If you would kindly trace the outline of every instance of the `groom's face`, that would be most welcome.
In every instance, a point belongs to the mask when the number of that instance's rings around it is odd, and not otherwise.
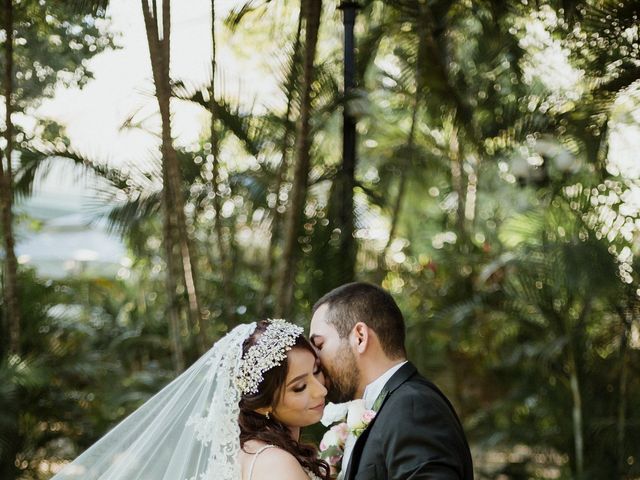
[[[327,378],[327,386],[328,390],[327,399],[335,403],[340,403],[354,399],[359,383],[359,370],[354,353],[349,342],[349,338],[340,338],[337,330],[328,320],[328,309],[327,305],[322,305],[315,312],[312,319],[310,329],[310,338],[317,351],[322,367]]]

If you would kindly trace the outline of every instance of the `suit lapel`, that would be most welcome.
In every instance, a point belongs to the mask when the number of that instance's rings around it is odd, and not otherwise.
[[[395,390],[417,372],[415,366],[408,361],[391,377],[374,403],[373,410],[377,412],[376,415],[363,432],[357,439],[351,454],[344,478],[346,480],[351,480],[355,475],[363,449],[369,435],[370,430],[387,400]]]

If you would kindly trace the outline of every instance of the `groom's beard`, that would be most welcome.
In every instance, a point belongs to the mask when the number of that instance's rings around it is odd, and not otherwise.
[[[348,343],[345,342],[344,346],[340,349],[338,354],[333,360],[332,365],[326,365],[325,368],[326,373],[329,378],[330,384],[328,388],[327,399],[334,403],[341,403],[353,400],[356,394],[359,382],[359,372],[353,352],[350,349]]]

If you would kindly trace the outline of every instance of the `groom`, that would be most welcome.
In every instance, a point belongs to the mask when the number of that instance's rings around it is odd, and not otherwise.
[[[314,306],[310,329],[310,337],[318,352],[322,366],[330,382],[328,398],[334,402],[343,402],[363,397],[366,408],[377,411],[376,416],[357,439],[352,435],[347,439],[342,465],[344,480],[390,479],[395,480],[459,479],[473,480],[471,455],[461,424],[450,402],[434,384],[422,377],[406,358],[404,319],[397,305],[389,293],[379,287],[365,283],[357,282],[341,286],[324,295]]]

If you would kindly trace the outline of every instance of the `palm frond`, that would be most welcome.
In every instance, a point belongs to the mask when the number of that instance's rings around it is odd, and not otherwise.
[[[30,195],[37,181],[45,179],[56,164],[66,163],[79,168],[77,174],[82,176],[89,173],[106,180],[119,188],[126,188],[129,178],[118,169],[112,168],[105,164],[90,158],[70,148],[47,145],[39,146],[30,145],[20,148],[20,165],[15,174],[14,192],[19,197]]]
[[[144,124],[157,115],[156,111],[147,112],[143,115],[144,106],[139,106],[128,115],[120,125],[120,131],[129,130],[140,130],[160,138],[160,133],[156,131],[153,131]]]
[[[545,220],[544,213],[537,210],[530,210],[530,211],[515,215],[505,221],[500,230],[499,235],[500,240],[508,247],[515,247],[523,242],[530,241],[539,237],[539,234],[545,225]]]
[[[295,44],[293,48],[285,52],[284,58],[279,56],[274,59],[274,74],[279,86],[284,99],[290,101],[292,112],[299,111],[298,85],[302,72],[302,62],[300,56],[300,49],[298,44]],[[298,51],[295,50],[298,46]]]
[[[0,363],[0,461],[5,462],[13,462],[14,458],[6,458],[9,452],[13,453],[12,445],[15,441],[15,437],[19,432],[18,424],[19,420],[18,416],[20,401],[25,392],[33,392],[46,386],[50,380],[50,374],[42,363],[31,357],[22,358],[15,356],[9,356],[2,359]]]
[[[261,150],[265,140],[264,135],[264,124],[260,120],[249,113],[245,113],[239,103],[234,105],[230,101],[224,100],[214,100],[213,105],[215,116],[222,124],[227,129],[234,134],[250,154],[257,157]],[[191,85],[186,82],[180,80],[174,82],[172,86],[172,93],[174,97],[195,103],[208,110],[211,108],[211,101],[208,87]]]
[[[599,32],[615,37],[628,28],[632,28],[638,25],[638,15],[640,15],[640,0],[601,0],[592,2],[585,2],[583,10],[581,26],[584,30],[592,32]]]
[[[359,39],[358,45],[356,65],[357,71],[356,78],[360,81],[364,81],[366,73],[369,69],[375,60],[380,43],[387,33],[388,29],[388,25],[385,23],[379,23],[368,28],[362,38]]]
[[[478,312],[486,307],[488,303],[488,295],[480,294],[469,299],[458,302],[439,310],[434,316],[433,320],[437,322],[443,319],[451,319],[449,324],[455,327],[459,327],[463,324],[475,320],[478,316]]]
[[[270,0],[249,0],[231,10],[224,21],[225,25],[233,32],[245,18],[248,15],[256,13],[259,14],[264,14],[266,5],[272,1]]]
[[[111,0],[71,0],[71,8],[75,11],[79,13],[89,14],[102,16],[104,15],[109,4]]]
[[[138,228],[143,224],[154,218],[159,218],[162,202],[162,191],[154,191],[150,192],[141,192],[133,198],[126,201],[112,208],[106,215],[108,230],[123,236]]]

